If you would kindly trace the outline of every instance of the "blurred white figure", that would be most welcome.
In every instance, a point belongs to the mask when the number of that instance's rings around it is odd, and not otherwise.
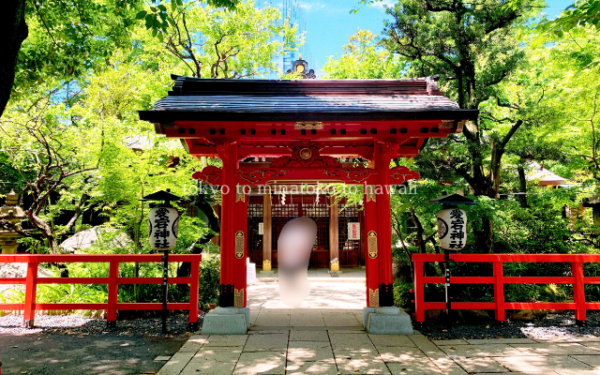
[[[290,221],[283,227],[278,239],[278,264],[279,286],[280,298],[287,305],[291,307],[296,307],[309,295],[311,288],[308,278],[307,272],[311,251],[315,241],[317,232],[317,227],[314,221],[306,217],[302,217]]]

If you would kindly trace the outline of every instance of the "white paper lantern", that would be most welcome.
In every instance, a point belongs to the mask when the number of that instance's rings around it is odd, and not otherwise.
[[[156,250],[170,250],[175,246],[178,234],[178,229],[179,213],[175,208],[169,207],[157,207],[150,210],[149,217],[149,239],[151,247]]]
[[[463,210],[456,208],[452,208],[450,209],[445,209],[440,211],[437,216],[439,241],[442,248],[446,250],[452,250],[457,251],[463,249],[465,245],[467,236],[466,230],[467,220],[466,214]]]

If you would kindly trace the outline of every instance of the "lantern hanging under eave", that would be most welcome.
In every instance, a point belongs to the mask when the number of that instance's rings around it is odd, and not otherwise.
[[[175,208],[171,207],[157,207],[150,210],[148,222],[149,240],[150,244],[153,249],[162,251],[172,249],[176,244],[178,233],[179,212]]]
[[[466,224],[467,226],[467,217],[465,212],[458,208],[450,208],[439,211],[437,217],[439,242],[441,247],[446,250],[451,250],[458,251],[464,248],[467,237]]]

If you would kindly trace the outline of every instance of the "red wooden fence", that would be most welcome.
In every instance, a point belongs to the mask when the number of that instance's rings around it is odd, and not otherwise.
[[[451,276],[450,284],[494,284],[494,302],[451,302],[451,309],[472,309],[495,310],[495,317],[497,321],[505,321],[505,309],[556,309],[575,310],[576,320],[581,321],[586,321],[586,310],[600,310],[600,303],[590,303],[585,301],[584,285],[589,284],[600,284],[600,277],[584,277],[583,263],[600,262],[600,254],[540,254],[536,255],[522,254],[451,254],[450,259],[455,262],[488,263],[493,263],[493,276],[481,277],[463,277]],[[504,284],[549,284],[551,283],[558,284],[573,284],[573,290],[574,302],[553,303],[547,302],[535,302],[531,303],[515,302],[504,302]],[[423,267],[425,262],[444,262],[444,254],[413,254],[412,259],[414,263],[415,274],[414,281],[415,290],[416,322],[425,322],[425,310],[432,309],[446,309],[446,302],[424,302],[424,284],[445,284],[445,276],[424,276]],[[571,263],[572,271],[572,276],[546,277],[507,277],[503,275],[503,263],[512,263],[514,262],[557,263]]]
[[[0,255],[0,263],[28,263],[27,274],[25,278],[0,278],[0,284],[26,284],[25,301],[21,304],[0,304],[0,311],[15,310],[24,310],[24,323],[29,326],[33,325],[36,310],[107,310],[107,321],[112,324],[116,323],[117,310],[162,310],[162,303],[118,303],[118,286],[128,284],[163,284],[162,277],[145,278],[139,277],[119,277],[119,263],[162,263],[162,255],[119,255],[115,254],[105,255],[22,255]],[[108,284],[108,301],[104,303],[36,303],[36,290],[38,284]],[[191,262],[191,277],[175,277],[167,279],[169,284],[190,284],[190,297],[188,303],[168,303],[167,310],[187,310],[189,314],[189,323],[194,324],[198,322],[199,267],[202,255],[187,255],[173,254],[168,257],[168,262]],[[54,278],[38,277],[38,263],[109,263],[109,276],[92,278]]]

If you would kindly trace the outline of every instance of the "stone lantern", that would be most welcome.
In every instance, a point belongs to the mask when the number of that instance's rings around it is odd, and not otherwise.
[[[26,217],[24,210],[17,205],[19,196],[12,190],[6,197],[5,205],[0,208],[0,220],[4,220],[9,222],[15,226],[23,219]],[[22,236],[14,230],[6,229],[0,229],[0,245],[3,254],[13,254],[17,252],[18,244],[16,240]]]

